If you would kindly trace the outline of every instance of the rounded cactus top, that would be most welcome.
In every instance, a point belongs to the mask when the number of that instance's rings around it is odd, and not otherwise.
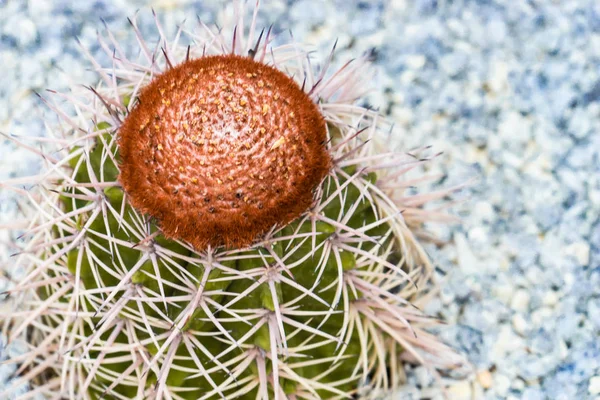
[[[165,236],[186,240],[198,249],[213,246],[244,247],[276,224],[285,224],[296,218],[309,208],[313,199],[313,191],[329,171],[331,161],[326,145],[326,125],[318,107],[300,87],[286,74],[270,66],[237,55],[205,56],[187,61],[154,78],[140,93],[137,103],[127,117],[119,130],[119,140],[121,160],[119,179],[133,206],[157,219]]]

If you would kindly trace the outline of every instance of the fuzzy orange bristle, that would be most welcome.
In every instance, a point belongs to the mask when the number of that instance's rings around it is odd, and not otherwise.
[[[156,77],[140,94],[138,102],[119,129],[119,142],[122,161],[120,181],[135,208],[159,220],[162,231],[168,237],[186,240],[198,249],[210,246],[244,247],[275,225],[283,225],[298,217],[309,208],[313,200],[313,190],[329,172],[331,161],[326,145],[327,134],[325,122],[317,106],[289,76],[274,68],[237,55],[207,56],[185,62]]]

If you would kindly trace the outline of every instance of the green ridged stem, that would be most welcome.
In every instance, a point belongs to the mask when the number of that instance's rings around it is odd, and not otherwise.
[[[144,254],[135,247],[137,239],[130,236],[112,213],[108,212],[105,216],[101,212],[91,224],[89,234],[96,244],[89,247],[93,253],[90,257],[112,268],[132,268]],[[332,251],[321,270],[316,268],[324,250],[323,244],[336,230],[334,226],[318,220],[316,226],[317,233],[313,244],[320,249],[293,269],[294,281],[305,288],[310,288],[329,305],[334,301],[337,284],[325,290],[339,275],[336,257]],[[102,135],[88,155],[93,173],[104,181],[117,181],[118,169],[105,152],[110,151],[118,162],[119,156],[113,135],[109,132]],[[85,253],[82,258],[79,248],[68,252],[68,269],[73,274],[78,273],[85,289],[119,285],[119,279],[100,268],[99,276],[95,276]],[[216,355],[228,347],[213,336],[222,335],[199,307],[184,327],[183,331],[203,332],[202,343]],[[167,285],[161,288],[156,279],[154,264],[148,259],[133,275],[131,281],[147,291],[158,293],[162,290],[166,296],[186,295],[183,291]],[[233,305],[234,309],[266,309],[272,312],[276,309],[268,283],[264,283]],[[340,301],[325,322],[323,316],[297,317],[298,322],[307,323],[329,335],[336,336],[341,328],[343,319],[343,302]],[[352,206],[360,197],[360,191],[354,184],[348,184],[342,194],[345,199],[343,207],[338,195],[323,210],[325,217],[335,220],[349,212]],[[223,280],[213,282],[224,273],[216,268],[211,271],[205,291],[223,291],[241,294],[255,282],[249,279]],[[280,258],[285,258],[285,248],[301,247],[285,260],[287,264],[295,263],[305,255],[312,252],[313,242],[310,238],[301,244],[302,238],[276,242],[271,250]],[[227,266],[242,271],[264,267],[263,257],[272,258],[267,248],[248,249],[244,254],[253,257],[243,260],[221,262]],[[357,229],[374,222],[378,219],[370,203],[363,197],[347,225]],[[162,302],[155,302],[156,310],[144,303],[143,312],[150,318],[161,318],[158,310],[174,321],[187,304],[182,302],[166,308]],[[332,382],[351,376],[356,364],[351,362],[340,362],[334,372],[323,378],[323,383]],[[194,391],[178,393],[184,398],[192,400],[211,390],[213,386],[203,377],[193,379]],[[162,247],[182,256],[191,256],[190,251],[180,244],[159,234],[152,240]],[[291,300],[303,294],[298,290],[275,281],[274,286],[279,305]],[[268,327],[265,323],[246,343],[253,343],[267,353],[271,350]],[[122,213],[124,193],[119,187],[112,187],[104,190],[105,197],[116,212]],[[222,323],[234,339],[239,340],[253,327],[238,320]],[[311,222],[296,220],[280,231],[280,237],[300,233],[312,232]],[[81,155],[70,160],[71,167],[78,167],[75,178],[78,183],[91,183],[90,172],[85,164],[80,162]],[[332,365],[324,363],[298,369],[294,371],[304,378],[313,378],[327,371]],[[326,306],[307,295],[295,304],[302,310],[320,312],[329,310]],[[294,330],[286,325],[287,346],[292,348],[311,338],[309,333],[301,331],[292,336]],[[314,359],[330,357],[336,353],[337,342],[314,348],[310,356]],[[345,356],[358,358],[362,349],[356,333],[346,344]],[[356,257],[350,252],[342,250],[339,254],[343,270],[349,271],[357,268]],[[167,379],[168,385],[184,386],[188,373],[172,368]],[[90,203],[62,195],[62,204],[66,212],[84,207]],[[178,261],[201,282],[206,267]],[[163,280],[170,281],[176,279],[172,271],[159,261],[158,272]],[[134,387],[121,384],[113,390],[127,397],[133,397],[138,390]],[[380,225],[364,233],[372,237],[382,237],[387,233],[388,225]],[[125,222],[134,227],[133,210],[127,203],[121,216]],[[324,184],[324,199],[338,189],[331,177]],[[131,244],[131,246],[114,245],[97,234],[110,235]],[[104,364],[107,369],[120,373],[128,367],[127,363]],[[195,354],[207,368],[216,365],[198,349]],[[292,393],[296,386],[294,382],[280,378],[285,393]],[[241,354],[241,349],[235,349],[219,360],[224,363]],[[195,364],[190,360],[178,359],[176,365],[194,370]],[[223,371],[210,375],[217,384],[224,382],[227,376]],[[232,300],[231,296],[217,295],[210,297],[222,305]],[[188,349],[181,343],[175,354],[182,358],[189,357]],[[352,391],[358,382],[350,382],[337,388],[343,391]],[[146,386],[156,383],[156,374],[149,370]],[[116,343],[129,343],[127,335],[123,332],[116,338]],[[359,244],[363,250],[371,250],[376,244],[366,241]],[[253,363],[238,380],[249,374],[258,374]],[[243,400],[256,398],[256,390],[238,397]],[[376,182],[376,173],[370,173],[363,178],[372,184]],[[129,300],[127,307],[142,313],[135,301]],[[104,122],[97,125],[97,130],[110,130],[110,125]],[[121,259],[115,261],[112,246],[117,246]],[[149,334],[138,330],[138,340],[148,339]],[[157,347],[148,344],[147,349],[152,356],[157,353]],[[97,378],[101,385],[110,385],[110,379]],[[350,166],[344,171],[352,176],[357,170]],[[159,229],[154,222],[150,222],[151,234]],[[79,230],[86,222],[82,216],[77,223]],[[71,193],[80,194],[80,190],[65,188]],[[331,392],[319,391],[320,395],[326,398]],[[101,338],[106,339],[110,334],[110,328]],[[268,372],[272,369],[271,362],[267,360]],[[339,185],[346,181],[339,176]],[[87,304],[88,309],[93,309],[92,305]],[[217,311],[210,305],[212,313]],[[93,334],[91,329],[86,334]]]

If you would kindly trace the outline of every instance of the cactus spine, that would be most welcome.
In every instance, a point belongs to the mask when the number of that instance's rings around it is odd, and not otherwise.
[[[14,387],[31,380],[30,398],[36,393],[67,399],[234,399],[309,399],[380,395],[399,386],[403,362],[424,364],[434,371],[463,361],[424,329],[437,323],[414,306],[430,288],[433,270],[414,234],[430,216],[420,206],[440,194],[403,196],[404,174],[426,160],[409,153],[381,153],[384,121],[375,112],[353,105],[363,92],[367,55],[333,73],[312,71],[305,51],[296,46],[270,47],[270,32],[242,32],[244,9],[240,4],[233,32],[209,30],[188,49],[167,41],[157,21],[161,44],[153,54],[134,23],[143,59],[129,61],[111,35],[103,46],[114,58],[115,68],[96,67],[102,81],[81,96],[65,95],[80,115],[71,118],[46,99],[68,125],[46,172],[36,178],[37,190],[28,198],[34,211],[18,263],[27,270],[26,277],[7,293],[20,305],[3,322],[11,341],[27,333],[31,351],[13,360],[20,365]]]

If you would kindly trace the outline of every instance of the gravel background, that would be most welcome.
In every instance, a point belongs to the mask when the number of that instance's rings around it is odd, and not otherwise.
[[[338,63],[375,47],[377,74],[368,103],[378,107],[396,122],[397,138],[407,147],[429,144],[445,152],[431,170],[448,174],[442,184],[449,185],[475,177],[477,182],[465,192],[467,201],[453,210],[463,218],[462,226],[431,226],[441,236],[455,245],[429,249],[444,279],[442,293],[426,310],[450,322],[441,333],[444,340],[467,354],[476,369],[472,382],[454,383],[449,392],[452,399],[600,399],[600,78],[600,4],[595,0],[409,0],[370,1],[342,0],[263,1],[261,24],[292,30],[297,41],[310,43],[325,53],[338,38]],[[37,136],[44,131],[43,121],[54,119],[32,93],[47,88],[65,90],[70,82],[91,83],[96,79],[77,49],[75,35],[94,53],[98,51],[95,38],[103,19],[121,42],[134,44],[126,18],[141,8],[139,24],[153,36],[150,5],[160,13],[166,32],[173,32],[186,17],[191,27],[197,15],[206,22],[216,21],[224,1],[26,0],[0,0],[0,133]],[[40,168],[41,162],[0,136],[0,180],[32,174]],[[410,374],[410,384],[395,399],[440,398],[423,368]],[[0,190],[0,225],[10,221],[16,209],[9,192]],[[0,364],[0,390],[12,367]],[[0,360],[20,351],[16,347],[3,349],[0,342]],[[6,264],[11,248],[0,247],[0,263]],[[8,244],[8,235],[0,229],[0,246]],[[7,283],[0,276],[0,289]]]

